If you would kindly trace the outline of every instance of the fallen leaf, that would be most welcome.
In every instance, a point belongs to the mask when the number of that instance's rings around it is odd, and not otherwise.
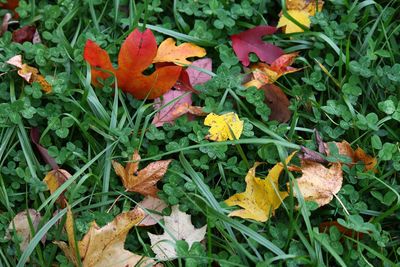
[[[174,88],[181,91],[187,91],[192,92],[198,94],[199,92],[193,88],[192,84],[191,84],[189,76],[186,69],[182,69],[179,77],[177,81],[174,85]]]
[[[175,250],[176,246],[176,241],[183,240],[187,242],[190,248],[194,242],[199,242],[203,240],[207,229],[207,225],[203,226],[202,228],[196,229],[191,222],[191,216],[183,212],[179,211],[178,206],[172,206],[172,212],[170,216],[163,216],[165,224],[164,230],[165,230],[164,234],[160,235],[156,235],[148,233],[151,243],[152,249],[156,255],[156,258],[163,261],[167,260],[171,260],[177,258],[177,254]]]
[[[292,17],[298,22],[308,28],[310,27],[311,22],[309,17],[315,15],[317,10],[317,4],[318,6],[318,10],[321,11],[323,6],[324,1],[316,0],[318,1],[312,0],[286,0],[286,5],[287,13]],[[304,30],[293,22],[287,17],[281,13],[280,15],[280,19],[278,23],[277,27],[283,27],[285,33],[290,33],[303,32]]]
[[[302,160],[300,168],[302,172],[302,176],[296,180],[300,191],[306,201],[314,201],[320,206],[326,205],[333,199],[333,195],[337,194],[340,190],[342,186],[343,179],[343,175],[340,163],[332,163],[330,167],[328,168],[321,164],[316,162],[306,160]],[[293,190],[294,197],[297,194],[295,190]],[[290,187],[288,182],[289,189]]]
[[[281,173],[284,169],[284,165],[281,163],[276,164],[269,172],[267,176],[263,179],[256,177],[256,168],[264,163],[256,162],[252,168],[248,172],[245,178],[246,184],[246,188],[245,192],[235,194],[224,202],[229,206],[234,206],[236,205],[242,207],[243,209],[233,211],[228,216],[237,216],[246,219],[251,219],[262,222],[267,221],[270,217],[281,204],[282,202],[289,194],[285,191],[279,191],[278,179]],[[287,165],[295,154],[295,151],[284,161]]]
[[[206,138],[210,140],[217,141],[235,140],[239,139],[241,135],[243,130],[243,126],[244,122],[240,120],[237,114],[233,112],[230,112],[222,115],[218,115],[213,113],[208,114],[204,121],[204,125],[212,127],[209,130],[209,134]]]
[[[39,141],[40,137],[40,135],[39,128],[35,127],[33,127],[32,129],[31,127],[30,135],[32,143],[34,144],[41,155],[44,161],[51,166],[53,170],[55,170],[59,169],[59,167],[54,158],[50,156],[47,149],[40,145]]]
[[[299,53],[292,53],[288,54],[284,54],[272,62],[271,65],[263,63],[257,63],[252,65],[251,68],[253,79],[243,85],[246,87],[254,86],[258,88],[266,84],[271,84],[275,82],[278,78],[286,74],[296,72],[301,69],[294,68],[289,66],[293,63],[298,54]]]
[[[178,79],[181,71],[181,66],[166,66],[158,68],[150,75],[144,75],[143,73],[152,63],[157,53],[157,45],[156,40],[152,32],[147,28],[143,33],[136,29],[130,33],[122,45],[118,57],[118,63],[119,67],[115,69],[110,60],[108,53],[91,40],[87,40],[84,50],[84,58],[91,66],[92,83],[96,86],[100,86],[99,78],[105,79],[111,76],[111,72],[115,76],[119,87],[124,91],[131,94],[138,99],[145,99],[143,98],[153,99],[159,97],[171,89]]]
[[[352,164],[347,164],[350,166],[357,164],[359,161],[363,162],[365,166],[364,170],[367,171],[371,170],[376,171],[377,159],[367,154],[366,154],[364,150],[360,148],[358,148],[354,151],[351,147],[351,145],[345,140],[341,141],[343,142],[334,142],[338,149],[339,154],[349,157],[352,161]],[[327,152],[328,156],[330,154],[327,143],[325,143],[325,148]]]
[[[270,64],[276,59],[283,54],[283,50],[276,46],[269,43],[264,42],[261,38],[265,35],[270,35],[275,33],[277,29],[274,27],[262,25],[237,34],[231,36],[232,44],[233,49],[238,58],[244,66],[248,66],[250,63],[248,56],[251,52],[255,53],[259,58],[260,60]]]
[[[32,26],[25,26],[21,28],[13,31],[12,36],[13,43],[14,42],[21,43],[21,44],[25,42],[32,42],[36,31],[36,27]]]
[[[283,14],[280,18],[277,26],[278,28],[283,27],[284,27],[284,33],[291,34],[289,33],[294,33],[303,32],[304,30],[296,24]],[[301,10],[287,10],[287,13],[303,26],[310,29],[311,21],[309,17],[309,13],[305,11]]]
[[[49,172],[47,174],[43,180],[46,184],[52,195],[62,184],[64,184],[71,176],[71,175],[68,171],[61,169],[57,169]],[[60,205],[63,209],[64,208],[66,203],[66,199],[63,191],[59,197],[58,197],[57,201]]]
[[[300,149],[299,158],[303,160],[306,160],[320,163],[324,164],[328,163],[328,162],[323,155],[308,148],[303,146],[301,146]]]
[[[138,225],[145,215],[144,211],[137,207],[131,211],[120,214],[111,222],[101,228],[93,221],[91,227],[82,240],[78,242],[78,248],[83,267],[92,267],[113,266],[117,267],[138,266],[152,266],[154,261],[146,257],[138,255],[124,249],[124,245],[128,232],[133,226]],[[67,213],[66,229],[69,243],[68,245],[62,241],[53,242],[61,248],[68,259],[77,266],[77,260],[73,227],[74,221],[70,209]]]
[[[13,16],[9,13],[6,13],[3,18],[2,23],[0,29],[0,37],[8,30],[8,26],[10,21],[12,17]]]
[[[265,97],[264,101],[268,106],[271,110],[271,113],[269,117],[270,120],[275,120],[284,123],[288,121],[291,117],[291,112],[289,108],[290,103],[289,100],[283,91],[277,86],[273,84],[267,84],[259,88],[264,91]]]
[[[122,165],[115,161],[112,161],[112,164],[116,173],[121,179],[125,188],[129,191],[139,193],[145,196],[157,197],[158,188],[156,187],[156,183],[164,176],[168,168],[168,166],[172,160],[161,160],[153,162],[148,165],[142,170],[138,171],[139,163],[141,158],[136,149],[132,157],[132,161],[128,163],[125,168]]]
[[[19,0],[8,0],[4,3],[0,3],[0,8],[5,9],[7,9],[13,11],[15,17],[18,18],[19,16],[17,12],[15,10],[19,5]]]
[[[39,212],[33,209],[28,209],[27,211],[23,211],[18,213],[13,219],[10,223],[5,236],[6,240],[11,240],[11,234],[15,231],[18,236],[21,243],[19,243],[20,248],[21,252],[25,251],[32,237],[31,230],[28,218],[28,215],[32,223],[33,228],[36,232],[41,219],[41,216]],[[46,239],[45,235],[42,239],[43,244]]]
[[[189,65],[192,63],[186,59],[189,57],[204,57],[206,54],[206,50],[194,44],[190,43],[184,43],[178,46],[175,45],[175,40],[171,38],[168,38],[162,42],[159,46],[156,57],[153,59],[153,63],[164,62],[172,62],[178,65]]]
[[[152,197],[150,196],[146,196],[142,201],[138,203],[138,206],[143,209],[146,213],[146,215],[142,221],[140,222],[139,226],[149,226],[157,224],[162,219],[162,215],[159,214],[167,207],[167,206],[165,202],[157,198]]]
[[[364,234],[362,232],[358,232],[354,230],[350,229],[347,228],[341,225],[336,221],[327,221],[319,224],[319,230],[320,232],[324,232],[330,228],[332,227],[336,227],[340,233],[341,233],[346,236],[351,237],[357,236],[357,238],[362,239]],[[340,242],[345,241],[341,239]]]
[[[212,70],[212,59],[208,58],[203,58],[205,59],[200,59],[193,61],[191,65],[186,70],[188,74],[190,81],[191,85],[194,86],[200,84],[202,84],[208,81],[212,78],[210,75],[198,70],[193,67],[195,67],[206,70],[211,72]]]
[[[47,92],[45,93],[49,93],[53,90],[51,86],[39,72],[38,69],[22,63],[22,57],[21,55],[17,55],[7,60],[9,61],[5,62],[18,68],[19,68],[18,73],[20,77],[21,77],[29,83],[38,82],[40,85],[43,91]]]

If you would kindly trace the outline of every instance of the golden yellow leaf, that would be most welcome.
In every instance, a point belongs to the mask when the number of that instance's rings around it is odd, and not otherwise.
[[[285,27],[284,30],[285,33],[292,33],[303,32],[304,30],[297,25],[286,17],[285,15],[282,15],[279,20],[277,27]],[[309,13],[307,11],[299,10],[288,10],[287,13],[297,21],[301,24],[308,28],[310,27],[311,22],[309,17]]]
[[[323,165],[319,163],[307,160],[302,160],[300,168],[302,172],[302,176],[300,178],[296,179],[299,189],[305,200],[310,201],[314,201],[320,206],[326,205],[333,199],[333,195],[338,193],[342,186],[343,176],[341,167],[341,163],[334,163],[328,168]],[[294,189],[293,193],[296,197],[296,192]]]
[[[22,64],[22,56],[20,55],[16,55],[8,60],[7,63],[16,67],[19,68],[18,73],[20,77],[21,77],[29,83],[38,82],[41,86],[43,91],[47,92],[45,93],[49,93],[52,91],[52,87],[39,72],[39,70],[26,64]]]
[[[166,62],[172,62],[178,65],[189,65],[192,63],[186,59],[189,57],[202,57],[206,55],[205,49],[191,43],[184,43],[178,46],[175,45],[174,39],[168,38],[161,43],[158,48],[156,57],[153,59],[153,63]]]
[[[83,267],[94,267],[111,266],[115,267],[138,266],[148,266],[154,263],[151,259],[143,256],[137,255],[129,251],[124,249],[124,244],[129,230],[134,226],[139,224],[145,215],[144,211],[138,207],[128,212],[120,214],[111,222],[100,228],[94,221],[82,240],[78,242],[78,248]],[[61,241],[55,242],[64,252],[68,259],[77,266],[78,261],[75,251],[75,239],[73,229],[73,220],[72,213],[69,208],[67,215],[67,219],[66,228],[69,244]]]
[[[318,3],[318,11],[321,11],[324,3],[322,0],[318,0],[318,2],[314,0],[286,0],[286,6],[288,10],[303,10],[308,12],[310,16],[314,16],[316,12],[317,8],[315,7],[317,6],[316,3]]]
[[[243,121],[239,119],[238,115],[234,112],[230,112],[222,115],[217,115],[213,113],[208,114],[204,121],[204,125],[212,127],[209,130],[209,134],[207,138],[214,141],[225,141],[229,139],[234,140],[239,139],[242,133],[243,129]]]
[[[52,195],[64,182],[66,182],[71,176],[71,174],[67,171],[63,169],[57,169],[49,172],[47,174],[43,180],[46,184]],[[66,200],[63,192],[58,198],[57,201],[62,207],[65,207]]]
[[[132,161],[127,164],[125,168],[122,165],[115,161],[112,161],[112,164],[116,173],[121,179],[125,188],[129,191],[136,192],[141,194],[145,196],[150,196],[157,197],[158,190],[156,184],[165,174],[167,170],[169,165],[172,160],[161,160],[153,162],[148,165],[142,170],[138,171],[140,156],[136,149],[132,157]]]
[[[247,219],[251,219],[262,222],[267,221],[270,217],[281,204],[282,202],[289,194],[285,191],[279,191],[278,179],[281,173],[284,169],[284,165],[281,163],[276,164],[269,172],[265,179],[257,178],[255,173],[257,166],[263,163],[256,162],[252,168],[248,172],[245,178],[246,184],[246,188],[245,192],[235,194],[224,202],[229,206],[238,205],[244,209],[234,211],[229,214],[229,216],[236,216]],[[296,152],[294,152],[285,160],[285,164],[288,164]]]

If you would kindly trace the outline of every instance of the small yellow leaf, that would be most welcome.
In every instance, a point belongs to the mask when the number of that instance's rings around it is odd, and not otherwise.
[[[158,48],[156,57],[153,59],[153,63],[164,62],[172,62],[178,65],[189,65],[192,63],[185,58],[192,57],[205,57],[206,53],[205,49],[191,43],[184,43],[178,46],[175,45],[174,39],[168,38],[161,43]]]
[[[263,163],[256,162],[252,168],[248,172],[245,178],[246,184],[246,188],[245,192],[235,194],[224,202],[229,206],[238,205],[244,209],[234,211],[229,214],[229,216],[237,216],[242,218],[251,219],[262,222],[267,221],[271,215],[273,215],[276,209],[280,206],[282,202],[289,194],[285,191],[279,191],[279,187],[278,183],[279,177],[285,166],[281,163],[276,164],[269,172],[267,177],[265,179],[257,178],[255,173],[257,166]],[[284,162],[288,164],[296,152],[293,152]]]
[[[67,171],[63,169],[57,169],[49,172],[47,174],[43,180],[46,184],[52,195],[62,184],[64,184],[71,176],[71,174]],[[60,207],[65,207],[66,200],[64,195],[64,191],[63,193],[61,193],[57,200],[57,202],[62,206]]]
[[[282,15],[279,20],[277,27],[285,27],[284,30],[285,33],[294,33],[303,32],[304,30],[297,25],[286,17],[285,15]],[[299,10],[288,10],[287,13],[297,21],[301,24],[308,28],[310,27],[311,22],[309,17],[309,13],[307,11]]]
[[[213,113],[208,114],[204,121],[204,125],[211,126],[209,132],[208,139],[215,141],[225,141],[229,139],[234,140],[239,139],[242,133],[243,129],[243,121],[239,119],[238,115],[234,112],[230,112],[222,115],[217,115]]]

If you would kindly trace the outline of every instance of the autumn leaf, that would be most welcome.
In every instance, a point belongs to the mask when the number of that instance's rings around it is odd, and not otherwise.
[[[20,55],[16,55],[8,60],[6,63],[15,66],[19,69],[18,72],[19,76],[21,77],[29,83],[38,82],[40,85],[43,91],[47,92],[45,93],[49,93],[53,90],[51,86],[39,72],[38,69],[22,63],[22,56]]]
[[[232,44],[233,49],[238,58],[244,66],[248,66],[250,62],[248,57],[249,53],[254,53],[258,56],[260,60],[270,64],[276,59],[283,54],[283,50],[276,46],[265,42],[261,39],[265,35],[270,35],[275,33],[277,29],[274,27],[262,25],[237,34],[231,36]]]
[[[237,205],[244,209],[232,211],[228,216],[237,216],[246,219],[251,219],[262,222],[267,221],[270,217],[281,204],[282,202],[289,194],[285,191],[279,191],[278,179],[281,173],[284,169],[284,165],[281,163],[276,164],[269,172],[267,176],[264,180],[256,176],[256,168],[263,163],[256,162],[252,168],[248,172],[245,178],[246,184],[246,188],[245,192],[235,194],[224,202],[229,206],[233,206]],[[295,154],[295,151],[284,161],[287,165]]]
[[[293,18],[299,23],[305,27],[310,28],[311,23],[310,16],[314,16],[316,12],[317,8],[316,1],[312,0],[287,0],[286,2],[287,14]],[[285,14],[281,14],[277,27],[283,27],[285,33],[292,33],[303,32],[304,30],[288,18]],[[318,11],[322,10],[323,2],[318,0]]]
[[[193,61],[191,65],[186,70],[188,74],[190,81],[191,85],[194,86],[199,84],[203,84],[211,79],[210,75],[196,69],[197,68],[206,70],[211,72],[212,70],[212,59],[208,58],[203,58],[205,59],[200,59]]]
[[[186,59],[189,57],[205,57],[206,53],[205,49],[191,43],[184,43],[178,46],[175,45],[175,40],[171,38],[168,38],[162,42],[159,46],[156,57],[153,59],[153,63],[164,62],[172,62],[178,65],[189,65],[192,63]]]
[[[110,60],[108,53],[91,40],[87,40],[84,50],[84,59],[92,66],[92,83],[96,86],[100,86],[99,78],[105,79],[111,76],[110,72],[115,76],[119,87],[124,91],[131,94],[138,99],[145,99],[143,98],[153,99],[159,97],[171,89],[178,79],[181,71],[181,66],[166,66],[158,68],[150,75],[144,75],[143,72],[151,65],[157,54],[157,45],[156,40],[152,32],[147,28],[143,33],[136,29],[130,33],[122,45],[118,57],[118,68],[114,68]]]
[[[43,180],[46,184],[52,195],[62,184],[64,184],[71,176],[71,175],[68,171],[61,169],[57,169],[49,172],[47,174]],[[64,191],[58,198],[57,201],[60,205],[60,206],[64,208],[65,207],[66,199],[64,195]]]
[[[126,190],[139,193],[145,196],[157,197],[158,190],[155,184],[163,177],[167,170],[169,165],[172,160],[160,160],[149,164],[142,170],[138,171],[139,163],[141,158],[136,149],[132,157],[132,161],[128,163],[125,168],[122,165],[115,161],[112,161],[112,164],[116,173],[121,179]]]
[[[30,133],[30,137],[32,142],[35,146],[37,150],[40,154],[45,162],[51,166],[53,170],[55,170],[59,169],[59,167],[54,158],[50,156],[47,149],[42,146],[39,142],[40,136],[39,128],[37,127],[32,127]]]
[[[147,213],[143,220],[140,222],[139,226],[149,226],[157,224],[162,218],[162,216],[158,213],[161,213],[167,206],[165,202],[163,200],[149,196],[146,196],[142,201],[138,203],[138,206],[144,210]]]
[[[250,69],[252,70],[253,80],[252,80],[244,84],[245,88],[246,87],[254,86],[258,88],[266,84],[271,84],[275,82],[278,78],[286,74],[296,72],[301,69],[294,68],[290,66],[294,61],[298,54],[299,53],[291,53],[289,54],[285,54],[281,56],[272,62],[271,65],[263,63],[257,63],[252,65]]]
[[[364,150],[359,147],[355,150],[352,149],[350,144],[345,140],[341,141],[343,142],[334,142],[338,149],[339,154],[346,156],[351,159],[352,163],[349,165],[355,165],[359,161],[363,162],[365,166],[364,170],[367,171],[371,170],[376,171],[377,159],[367,154]],[[328,156],[330,154],[328,145],[329,144],[325,143],[325,148],[327,151]]]
[[[8,30],[9,23],[12,17],[13,16],[9,13],[6,13],[3,18],[2,23],[0,27],[0,37],[4,35],[3,34]]]
[[[199,116],[205,115],[201,107],[192,106],[191,94],[183,91],[177,90],[171,90],[163,95],[162,99],[158,98],[154,100],[154,108],[160,110],[155,116],[152,122],[156,127],[160,127],[166,123],[174,124],[174,120],[187,113]],[[176,101],[172,103],[172,101]]]
[[[17,12],[15,10],[19,5],[19,0],[8,0],[4,3],[0,3],[0,8],[3,9],[7,9],[13,11],[15,17],[18,18],[19,16]]]
[[[195,228],[191,222],[191,216],[183,212],[179,211],[178,206],[172,206],[172,212],[170,216],[163,216],[165,224],[164,229],[164,234],[158,235],[148,233],[151,243],[152,249],[156,255],[156,258],[163,261],[167,260],[171,260],[177,258],[176,247],[176,241],[181,240],[185,240],[188,244],[190,249],[194,242],[199,242],[203,240],[207,229],[207,225],[204,226],[198,229]]]
[[[218,115],[213,113],[208,114],[204,121],[204,125],[212,127],[209,130],[209,134],[206,138],[210,140],[217,141],[236,140],[240,138],[243,130],[243,121],[239,119],[238,115],[234,112],[230,112],[222,115]]]
[[[144,211],[140,208],[136,208],[128,212],[121,213],[112,221],[101,228],[93,221],[88,231],[81,241],[78,242],[78,247],[75,246],[74,223],[72,211],[68,208],[66,225],[65,226],[68,238],[68,244],[62,241],[53,242],[61,248],[68,259],[77,266],[78,261],[76,253],[77,248],[81,259],[83,267],[93,267],[112,266],[116,267],[137,266],[150,266],[155,262],[146,257],[138,255],[124,249],[124,245],[128,232],[133,226],[138,225],[145,215]]]
[[[36,27],[32,26],[25,26],[21,28],[13,31],[12,36],[13,43],[14,42],[21,43],[28,42],[32,42],[34,38],[36,31]]]
[[[23,211],[18,213],[13,219],[10,223],[8,228],[6,231],[5,239],[11,240],[11,235],[15,232],[18,236],[21,243],[19,244],[21,252],[25,251],[32,237],[31,230],[28,217],[28,215],[30,219],[34,230],[37,231],[39,224],[41,220],[41,216],[39,212],[33,209],[28,209],[27,211]],[[43,244],[46,239],[46,235],[42,239]]]
[[[301,165],[299,169],[302,173],[302,176],[296,180],[300,191],[302,195],[306,201],[314,201],[320,206],[327,205],[340,190],[342,186],[343,179],[343,175],[341,167],[341,163],[332,163],[329,168],[319,163],[307,160],[302,160]],[[293,190],[293,194],[296,196],[297,195],[296,190]],[[289,182],[288,187],[290,188]]]
[[[259,89],[264,91],[265,99],[264,101],[271,110],[271,112],[269,116],[269,120],[275,120],[284,123],[288,121],[291,117],[291,112],[289,109],[290,102],[285,93],[277,86],[273,84],[266,84]]]

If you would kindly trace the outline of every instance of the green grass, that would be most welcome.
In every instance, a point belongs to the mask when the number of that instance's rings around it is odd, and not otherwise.
[[[290,97],[292,116],[288,124],[269,121],[259,107],[264,106],[263,99],[256,99],[257,91],[241,87],[243,68],[233,54],[229,36],[261,24],[276,25],[283,1],[250,0],[240,1],[83,1],[20,1],[20,26],[35,24],[43,40],[43,44],[12,44],[10,31],[0,37],[0,192],[0,266],[71,266],[62,252],[52,241],[67,239],[63,228],[66,210],[59,207],[55,200],[64,192],[74,212],[77,241],[88,231],[91,220],[103,226],[120,213],[134,207],[142,198],[139,194],[127,192],[112,168],[111,160],[128,161],[135,149],[139,149],[144,165],[159,159],[174,159],[160,185],[159,197],[171,206],[180,204],[180,209],[192,215],[192,222],[197,227],[208,224],[204,246],[197,244],[190,249],[180,246],[181,256],[177,261],[165,262],[166,266],[261,266],[395,266],[400,260],[400,232],[397,225],[400,218],[400,150],[399,146],[400,88],[399,8],[396,1],[326,1],[322,12],[313,17],[311,29],[290,35],[279,33],[265,38],[284,49],[286,53],[299,51],[300,55],[294,65],[303,71],[281,77],[276,83]],[[134,28],[153,30],[158,42],[171,36],[181,42],[192,42],[207,49],[207,54],[213,61],[212,81],[196,87],[201,93],[193,96],[193,102],[208,112],[220,113],[234,111],[245,121],[245,129],[240,140],[221,142],[206,141],[208,127],[204,126],[202,116],[190,121],[184,116],[171,125],[155,128],[151,123],[156,112],[150,100],[137,100],[109,84],[100,90],[91,85],[90,67],[83,61],[83,48],[87,39],[93,39],[109,52],[114,63],[121,43]],[[268,162],[268,166],[260,170],[260,175],[302,145],[315,150],[315,128],[327,142],[346,140],[355,148],[360,147],[378,159],[377,172],[363,172],[362,168],[343,166],[344,180],[342,189],[328,205],[319,208],[290,193],[274,216],[264,223],[227,216],[233,209],[222,201],[245,189],[244,176],[255,161]],[[16,214],[31,207],[41,213],[42,219],[26,250],[20,252],[16,236],[9,240],[4,238],[9,223]],[[41,132],[40,142],[61,167],[73,176],[51,195],[42,180],[51,168],[43,160],[29,138],[29,130],[37,126]],[[53,85],[53,94],[41,94],[37,84],[29,85],[18,76],[15,69],[3,63],[16,54],[22,54],[25,62],[38,68]],[[153,257],[147,232],[163,233],[162,225],[134,229],[129,234],[125,248],[137,254]],[[363,233],[362,237],[345,235],[336,228],[322,229],[320,223],[337,220],[347,228]],[[285,171],[280,180],[283,189],[287,181],[294,181],[298,174]],[[65,137],[58,129],[64,127],[69,132]],[[62,118],[72,121],[62,126]],[[40,242],[43,236],[47,237],[46,243]],[[0,9],[0,18],[7,12]],[[259,60],[252,54],[252,62]]]

